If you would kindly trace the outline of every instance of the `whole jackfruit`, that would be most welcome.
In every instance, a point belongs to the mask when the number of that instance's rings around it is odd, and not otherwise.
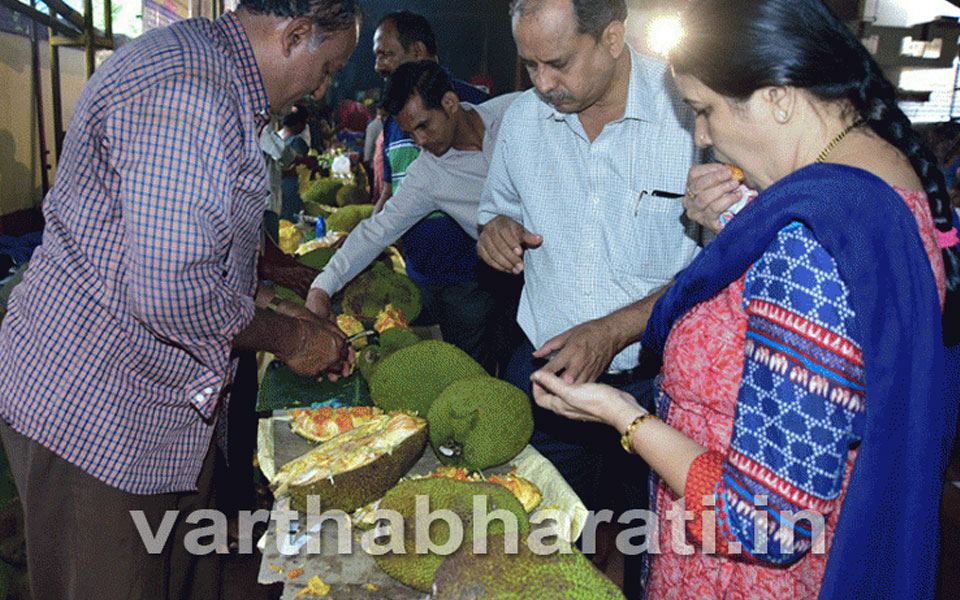
[[[353,205],[370,204],[371,200],[369,193],[359,186],[354,184],[346,184],[337,191],[336,198],[336,205],[342,207]]]
[[[380,332],[378,344],[372,344],[358,352],[358,366],[361,374],[368,383],[372,380],[373,375],[379,362],[398,350],[415,344],[421,341],[410,329],[395,327]]]
[[[523,450],[532,435],[533,419],[530,402],[526,394],[507,382],[485,375],[479,375],[456,380],[445,388],[433,402],[428,413],[429,432],[431,445],[441,463],[477,471],[508,462]]]
[[[343,186],[343,182],[331,177],[313,180],[300,194],[305,204],[310,203],[331,206],[337,206],[337,195],[339,191]]]
[[[353,279],[343,290],[342,306],[345,313],[373,320],[388,303],[402,311],[408,322],[413,322],[419,314],[422,307],[419,290],[409,277],[397,273],[380,261],[375,261],[370,268]]]
[[[448,385],[462,378],[485,373],[483,367],[459,348],[441,341],[427,340],[399,350],[380,361],[370,382],[370,394],[374,404],[386,411],[400,410],[415,411],[421,416],[426,417],[433,402]]]
[[[509,535],[489,537],[486,552],[473,552],[470,545],[466,545],[445,559],[435,573],[432,600],[626,600],[621,590],[576,549],[562,542],[547,544],[550,548],[563,545],[563,550],[548,554],[535,552],[525,537],[515,541]]]
[[[356,204],[340,208],[326,219],[327,231],[351,232],[359,223],[373,214],[373,205],[367,204]]]
[[[430,552],[417,552],[417,537],[426,542],[425,536],[429,531],[429,541],[436,545],[447,544],[451,538],[450,526],[442,519],[418,523],[416,507],[417,496],[428,496],[428,511],[448,510],[454,513],[462,525],[463,540],[459,547],[472,547],[475,540],[473,528],[475,509],[477,516],[489,516],[494,510],[506,510],[514,516],[505,519],[488,517],[487,527],[480,537],[485,538],[506,532],[524,535],[529,532],[529,523],[523,508],[514,496],[502,486],[486,483],[470,483],[444,478],[402,481],[385,495],[379,506],[380,510],[396,510],[403,518],[403,534],[404,554],[389,552],[381,555],[375,554],[374,559],[386,573],[401,583],[425,592],[431,591],[435,572],[446,556]],[[390,531],[391,538],[401,533]],[[482,505],[486,501],[485,513]]]
[[[388,355],[403,348],[414,345],[420,342],[420,338],[409,329],[402,327],[391,327],[380,332],[379,337],[379,342],[385,354]]]

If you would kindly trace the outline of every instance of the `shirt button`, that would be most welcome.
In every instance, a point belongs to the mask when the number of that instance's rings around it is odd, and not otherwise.
[[[213,393],[213,389],[210,387],[208,387],[203,390],[203,394],[207,395],[211,395]]]
[[[207,398],[201,393],[200,393],[195,396],[195,401],[200,402],[205,402]]]
[[[598,196],[593,196],[591,200],[595,206],[600,204],[600,200]]]

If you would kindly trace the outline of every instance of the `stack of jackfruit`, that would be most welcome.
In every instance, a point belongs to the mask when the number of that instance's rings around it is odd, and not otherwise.
[[[441,463],[477,471],[506,463],[522,451],[532,435],[533,419],[529,400],[523,392],[510,384],[487,375],[483,367],[463,351],[448,343],[430,340],[400,349],[378,362],[369,381],[372,401],[383,410],[404,410],[427,416],[431,445]]]
[[[413,322],[420,313],[422,306],[419,290],[410,278],[397,272],[391,267],[378,260],[368,269],[356,277],[343,288],[341,304],[345,313],[364,319],[373,320],[389,303],[402,312],[407,322]]]

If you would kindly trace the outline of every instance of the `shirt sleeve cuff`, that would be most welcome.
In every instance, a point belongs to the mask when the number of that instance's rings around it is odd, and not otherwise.
[[[325,292],[332,297],[335,292],[336,286],[332,285],[330,281],[330,276],[324,271],[316,276],[311,285],[311,289],[319,289]]]

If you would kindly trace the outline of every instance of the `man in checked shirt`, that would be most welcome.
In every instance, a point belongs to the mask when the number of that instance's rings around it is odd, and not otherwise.
[[[321,96],[356,46],[361,12],[356,0],[240,0],[239,8],[212,22],[197,18],[147,33],[116,52],[89,81],[74,111],[54,187],[44,201],[44,238],[22,283],[15,289],[0,335],[0,432],[24,508],[28,567],[33,597],[44,600],[64,598],[218,598],[217,555],[193,556],[185,550],[186,515],[209,504],[214,431],[225,411],[235,367],[232,350],[269,350],[285,360],[295,371],[312,376],[343,371],[348,350],[336,327],[257,288],[256,270],[262,213],[267,190],[265,166],[257,138],[270,113],[283,114],[302,95]],[[181,511],[171,533],[165,512]],[[159,552],[146,549],[155,534]]]

